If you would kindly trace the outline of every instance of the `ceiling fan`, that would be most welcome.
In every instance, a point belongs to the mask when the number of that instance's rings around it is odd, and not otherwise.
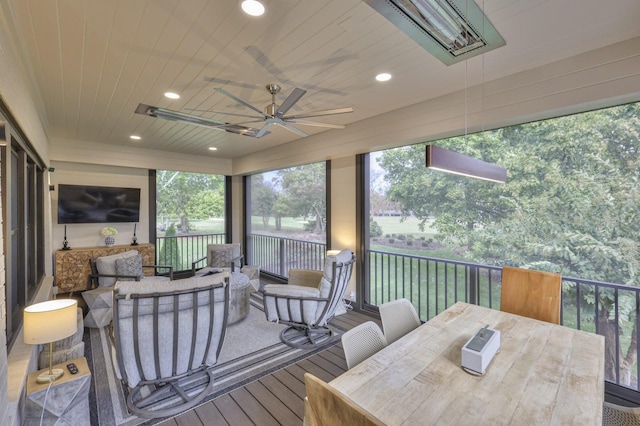
[[[269,132],[256,136],[260,129],[253,128],[198,116],[177,111],[144,104],[140,103],[136,109],[135,113],[177,122],[185,123],[219,130],[241,135],[253,137],[261,137]]]
[[[346,128],[342,125],[324,123],[306,120],[307,118],[349,113],[353,112],[353,108],[349,107],[325,110],[305,113],[291,114],[286,113],[306,94],[306,90],[296,87],[280,105],[276,105],[276,95],[281,91],[281,86],[277,84],[267,84],[265,87],[272,97],[272,103],[267,105],[263,111],[246,101],[241,99],[221,88],[216,88],[215,90],[254,111],[259,115],[236,114],[217,111],[208,111],[213,113],[243,117],[254,118],[258,120],[237,124],[242,125],[260,122],[264,122],[262,128],[258,130],[254,137],[261,137],[268,133],[268,129],[274,125],[280,126],[302,137],[308,136],[306,133],[291,124],[291,123],[310,126],[340,129]]]

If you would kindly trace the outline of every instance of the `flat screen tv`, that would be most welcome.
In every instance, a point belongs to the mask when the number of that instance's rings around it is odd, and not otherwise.
[[[139,222],[140,202],[140,188],[129,188],[94,186],[58,184],[58,224],[85,223],[135,222]]]

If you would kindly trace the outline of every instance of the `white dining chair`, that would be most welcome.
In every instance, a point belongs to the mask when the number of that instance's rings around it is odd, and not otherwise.
[[[341,338],[348,369],[352,368],[369,357],[385,347],[387,343],[383,333],[379,326],[375,323],[371,321],[367,321],[344,333]]]
[[[615,404],[608,402],[603,402],[603,415],[602,422],[603,426],[640,426],[640,407],[628,407]]]
[[[384,334],[387,344],[390,344],[414,329],[421,325],[421,321],[412,303],[406,299],[399,299],[379,305],[379,310],[383,327]]]

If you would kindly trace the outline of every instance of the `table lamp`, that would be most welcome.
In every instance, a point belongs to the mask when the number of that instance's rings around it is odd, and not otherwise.
[[[35,304],[24,308],[23,326],[24,342],[27,344],[44,344],[49,343],[49,369],[38,376],[37,383],[49,383],[55,381],[65,373],[62,369],[52,369],[53,353],[53,342],[65,338],[74,334],[77,330],[77,301],[70,299],[58,299]]]

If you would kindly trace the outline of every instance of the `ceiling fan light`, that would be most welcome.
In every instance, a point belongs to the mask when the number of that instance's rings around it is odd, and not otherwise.
[[[389,73],[380,73],[376,75],[375,79],[379,82],[384,82],[389,81],[392,77],[393,76]]]
[[[243,11],[247,14],[251,16],[262,16],[265,12],[265,7],[260,1],[254,0],[243,0],[241,3],[241,7]]]

